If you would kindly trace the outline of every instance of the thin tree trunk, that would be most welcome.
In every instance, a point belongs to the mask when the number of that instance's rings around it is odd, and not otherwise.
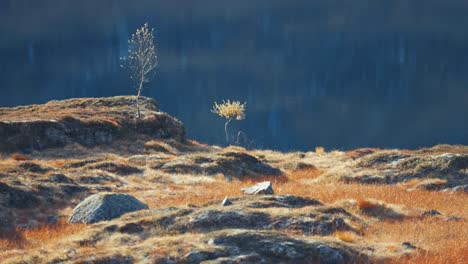
[[[225,130],[226,140],[229,144],[229,137],[227,129],[228,125],[231,121],[233,119],[229,119],[225,124]]]
[[[144,74],[141,74],[141,76],[140,87],[139,85],[136,101],[136,105],[137,111],[136,118],[140,118],[141,114],[140,116],[140,97],[143,86]]]
[[[136,118],[140,118],[140,101],[141,89],[139,89],[138,92],[136,99],[136,105],[137,111]]]

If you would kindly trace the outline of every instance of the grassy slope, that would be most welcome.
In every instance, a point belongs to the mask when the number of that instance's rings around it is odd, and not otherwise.
[[[455,215],[468,219],[467,195],[463,193],[445,193],[422,190],[409,190],[404,184],[390,185],[365,185],[356,183],[346,184],[338,182],[314,181],[327,173],[326,167],[333,169],[333,164],[343,156],[338,153],[312,154],[307,158],[317,163],[321,168],[312,168],[289,172],[283,177],[271,179],[274,183],[274,189],[277,194],[291,194],[314,198],[326,203],[335,203],[339,205],[346,199],[354,199],[360,204],[371,199],[380,200],[387,204],[395,204],[408,211],[437,210],[446,215]],[[465,221],[445,221],[440,218],[410,218],[399,221],[386,220],[373,222],[370,226],[362,229],[362,234],[352,238],[338,233],[338,238],[351,243],[396,242],[401,243],[407,241],[425,250],[418,254],[405,258],[394,260],[394,263],[462,263],[468,256],[468,229]],[[241,196],[240,188],[264,179],[253,179],[225,181],[223,177],[213,177],[182,175],[166,175],[152,169],[147,165],[137,165],[145,170],[144,177],[136,175],[123,178],[115,176],[128,184],[118,187],[116,191],[127,192],[146,202],[152,209],[170,206],[181,206],[189,204],[200,205],[213,200],[220,200],[227,196]],[[45,226],[31,230],[20,230],[16,236],[0,240],[0,259],[25,254],[33,254],[40,248],[61,247],[56,245],[68,240],[71,235],[82,232],[85,226],[62,223],[56,226]],[[41,165],[68,172],[65,165],[80,159],[47,159],[40,154],[31,161]],[[277,165],[284,161],[294,161],[297,153],[282,153],[263,151],[255,151],[251,154],[262,156],[271,161],[277,160]],[[1,171],[16,167],[21,162],[4,156],[0,163]],[[130,164],[123,154],[105,154],[105,159],[117,163]],[[69,215],[71,207],[60,208],[62,214]],[[182,153],[165,153],[170,159]],[[81,253],[86,252],[87,248],[77,248]],[[112,182],[102,184],[112,186]],[[90,169],[87,173],[97,172]]]

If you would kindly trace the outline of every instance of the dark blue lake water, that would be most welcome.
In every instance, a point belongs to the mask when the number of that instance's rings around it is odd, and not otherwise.
[[[414,148],[441,143],[468,144],[468,1],[462,0],[304,0],[300,1],[268,0],[233,1],[213,0],[196,1],[64,0],[0,0],[0,107],[45,102],[52,99],[130,94],[134,93],[125,71],[120,68],[119,57],[126,55],[127,41],[132,32],[147,20],[155,29],[160,62],[155,77],[142,94],[156,98],[163,110],[179,118],[185,124],[189,138],[213,144],[225,144],[223,120],[210,112],[213,102],[226,99],[247,101],[247,119],[241,122],[233,122],[230,132],[234,135],[241,129],[255,147],[285,150],[307,150],[319,145],[340,150],[366,146]]]

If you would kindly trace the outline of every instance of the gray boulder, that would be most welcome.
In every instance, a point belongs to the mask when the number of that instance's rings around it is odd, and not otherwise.
[[[274,193],[271,181],[266,181],[264,182],[260,182],[253,186],[242,188],[241,191],[245,194],[249,195],[268,194],[274,194]]]
[[[105,193],[98,193],[88,197],[76,206],[73,211],[71,216],[68,221],[71,223],[82,222],[88,224],[103,221],[111,220],[119,217],[124,214],[140,210],[148,209],[148,206],[129,194]]]

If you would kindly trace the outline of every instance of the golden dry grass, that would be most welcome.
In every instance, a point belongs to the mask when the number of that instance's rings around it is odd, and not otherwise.
[[[345,155],[350,158],[355,159],[366,155],[371,154],[379,150],[380,149],[370,148],[362,148],[358,149],[347,152],[346,153]]]
[[[310,179],[314,179],[320,176],[324,173],[324,171],[315,167],[311,168],[302,169],[298,170],[293,173],[289,174],[287,179],[290,180]]]
[[[342,241],[349,243],[354,242],[357,236],[357,235],[351,232],[345,231],[337,231],[339,232],[335,232],[335,237]]]
[[[424,219],[420,220],[412,220],[400,222],[380,222],[374,225],[367,230],[367,237],[374,241],[393,241],[401,243],[408,241],[424,250],[415,255],[394,260],[392,263],[419,263],[423,264],[436,263],[447,263],[460,264],[465,263],[468,258],[468,227],[465,221],[461,221],[445,222],[440,219]]]
[[[370,208],[381,205],[373,200],[379,200],[389,204],[397,204],[409,209],[437,210],[444,214],[468,217],[468,207],[466,203],[467,194],[455,194],[432,192],[421,190],[409,191],[399,185],[369,185],[336,183],[332,184],[304,184],[303,177],[308,177],[307,174],[291,174],[284,178],[277,179],[270,177],[255,180],[249,179],[242,181],[203,183],[196,186],[198,191],[194,192],[179,186],[170,186],[177,191],[176,195],[160,197],[154,206],[160,207],[165,206],[179,206],[188,204],[201,205],[215,199],[220,200],[227,196],[236,196],[241,195],[240,188],[265,180],[272,180],[276,194],[289,194],[312,197],[326,203],[333,203],[345,199],[355,199],[359,208]],[[412,218],[399,221],[377,221],[368,229],[364,231],[363,241],[384,242],[403,242],[407,241],[430,252],[396,260],[391,263],[465,263],[460,261],[466,258],[466,252],[468,252],[468,230],[465,220],[446,222],[440,219],[422,218]],[[353,234],[341,233],[334,235],[339,239],[346,242],[352,242],[358,237]]]
[[[38,228],[26,229],[18,229],[13,233],[2,235],[0,241],[0,260],[13,256],[18,253],[13,250],[21,250],[23,252],[40,248],[46,248],[51,245],[83,230],[85,226],[84,224],[69,224],[64,221],[62,221],[55,225],[42,225]]]
[[[315,168],[298,171],[282,177],[267,177],[256,179],[235,180],[228,182],[222,177],[215,178],[212,182],[204,182],[189,184],[159,183],[149,183],[146,179],[132,176],[127,179],[133,184],[120,190],[127,192],[148,203],[151,209],[170,206],[201,205],[214,200],[221,200],[227,196],[229,197],[242,195],[240,188],[265,180],[271,180],[276,194],[290,194],[309,197],[319,200],[326,204],[335,202],[345,199],[353,199],[357,201],[358,208],[369,208],[380,205],[373,201],[378,200],[388,204],[401,205],[409,209],[437,210],[444,214],[468,218],[468,208],[466,204],[467,195],[462,193],[444,193],[421,190],[408,191],[404,185],[370,185],[335,183],[314,183],[308,180],[322,175],[325,171]],[[407,241],[428,251],[411,257],[398,259],[393,263],[462,263],[468,249],[467,241],[468,235],[465,220],[446,222],[440,219],[432,218],[414,218],[396,222],[384,221],[376,221],[366,230],[362,230],[364,235],[359,240],[374,242],[403,242]],[[28,250],[51,244],[81,230],[84,226],[63,224],[56,227],[45,226],[35,230],[27,230],[20,233],[21,240],[16,239],[0,240],[0,251],[11,250],[9,254],[15,250]],[[354,242],[358,237],[351,233],[336,233],[335,237],[341,241]],[[18,162],[10,159],[0,162],[0,166],[9,166]],[[55,161],[43,161],[51,164]],[[57,166],[63,164],[52,164]]]
[[[132,113],[134,112],[134,97],[128,96],[116,96],[118,97],[100,98],[76,98],[58,101],[51,101],[45,104],[21,106],[10,108],[4,108],[0,107],[0,122],[13,122],[36,121],[40,120],[47,121],[55,121],[67,118],[73,118],[85,122],[93,123],[97,121],[103,124],[107,124],[118,127],[122,124],[131,120]],[[142,101],[142,107],[146,103]]]

